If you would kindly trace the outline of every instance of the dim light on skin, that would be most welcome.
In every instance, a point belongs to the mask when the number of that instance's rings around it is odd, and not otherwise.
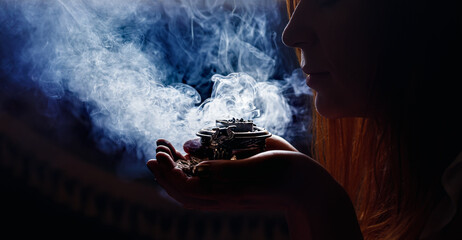
[[[245,159],[235,161],[225,160],[204,161],[196,166],[196,176],[188,177],[181,169],[175,167],[175,160],[187,158],[180,153],[166,140],[162,139],[157,141],[157,152],[156,159],[149,160],[147,165],[157,178],[157,180],[171,196],[180,202],[185,208],[208,210],[227,210],[234,209],[245,210],[249,209],[279,211],[285,212],[289,222],[292,239],[304,239],[308,237],[319,236],[323,239],[332,239],[348,236],[348,239],[359,239],[361,235],[354,210],[348,196],[339,184],[314,160],[299,152],[285,140],[277,136],[273,136],[267,140],[267,151]],[[326,214],[326,209],[335,212],[335,216]],[[336,226],[336,231],[332,231],[331,226]]]
[[[381,6],[389,1],[346,0],[342,1],[319,1],[301,0],[284,32],[283,39],[286,45],[301,49],[301,65],[307,76],[307,84],[317,92],[315,104],[318,112],[328,118],[364,117],[375,117],[381,112],[386,113],[389,107],[400,108],[393,112],[388,112],[387,121],[375,122],[362,118],[366,128],[355,129],[350,132],[334,129],[335,137],[321,139],[326,145],[325,161],[332,165],[333,174],[337,171],[341,179],[357,202],[367,236],[404,236],[409,235],[418,236],[432,206],[432,200],[440,200],[440,189],[419,190],[440,185],[441,175],[433,166],[439,165],[441,170],[449,166],[440,160],[453,161],[453,152],[460,151],[460,123],[448,117],[419,122],[421,110],[398,106],[401,100],[411,101],[424,99],[422,94],[414,91],[429,88],[414,85],[395,91],[401,93],[411,92],[419,96],[410,100],[397,95],[389,105],[372,112],[368,109],[382,107],[379,102],[370,101],[373,86],[384,86],[387,82],[378,82],[394,71],[404,74],[388,81],[400,84],[403,79],[408,83],[417,79],[405,79],[415,73],[416,68],[406,69],[407,65],[396,64],[397,69],[385,69],[390,72],[379,78],[377,69],[383,71],[388,62],[380,66],[380,61],[391,61],[388,55],[380,51],[397,46],[390,53],[400,53],[402,64],[409,56],[401,51],[408,43],[401,44],[402,38],[391,38],[392,45],[382,45],[385,32],[401,33],[394,24],[381,32],[382,21],[393,22],[389,16],[384,17]],[[312,159],[295,151],[278,150],[277,141],[273,150],[264,152],[240,161],[212,161],[200,163],[202,177],[186,178],[174,168],[174,155],[167,151],[159,151],[156,160],[149,161],[148,165],[154,173],[161,176],[160,181],[170,193],[187,207],[202,209],[278,209],[286,212],[292,239],[363,239],[352,203],[345,191],[327,172]],[[448,142],[429,143],[422,122],[431,125],[437,122],[436,128],[444,128],[450,131],[431,133],[434,139],[446,139],[437,137],[448,137]],[[422,37],[422,33],[418,30],[409,32],[409,41]],[[453,95],[445,96],[444,91],[437,94],[444,99],[456,100]],[[430,83],[428,76],[417,75],[424,83]],[[330,127],[335,123],[359,123],[342,121],[329,121]],[[335,151],[340,148],[345,138],[344,151]],[[436,198],[428,201],[421,201],[421,197]],[[419,70],[427,70],[416,64]],[[377,89],[382,95],[385,89]],[[441,98],[434,101],[442,104]],[[384,199],[377,198],[379,192]],[[452,122],[449,127],[444,121]],[[455,76],[445,74],[450,79]],[[438,66],[440,71],[446,67]],[[401,14],[407,14],[405,8]]]
[[[366,3],[362,0],[332,1],[323,6],[323,1],[312,1],[302,0],[296,8],[289,23],[286,27],[283,34],[283,42],[288,46],[301,49],[301,67],[307,75],[306,81],[308,86],[317,92],[315,105],[319,113],[329,118],[364,116],[371,107],[369,98],[370,85],[375,79],[375,71],[378,60],[379,45],[377,28],[374,22],[377,18],[372,14],[371,5]]]
[[[286,211],[293,239],[332,239],[337,238],[362,239],[361,233],[352,203],[342,187],[315,161],[307,156],[295,151],[277,149],[284,144],[279,141],[275,141],[269,151],[238,161],[206,161],[198,165],[205,176],[188,178],[174,168],[175,151],[165,151],[164,143],[159,144],[160,151],[156,156],[156,160],[149,160],[148,165],[153,172],[161,176],[159,180],[171,194],[186,206],[201,209],[247,209],[251,208],[264,209],[278,209]],[[360,116],[368,115],[370,83],[374,81],[375,70],[378,60],[380,42],[374,26],[376,17],[370,9],[370,5],[361,0],[331,1],[325,6],[322,1],[301,0],[283,33],[283,40],[286,45],[301,50],[301,67],[307,75],[307,84],[317,92],[315,103],[318,112],[329,118]],[[330,228],[336,226],[335,230]]]

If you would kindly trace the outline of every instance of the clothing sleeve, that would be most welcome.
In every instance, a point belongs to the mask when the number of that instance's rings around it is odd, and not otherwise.
[[[444,172],[442,176],[442,185],[446,193],[442,200],[438,203],[436,207],[431,214],[421,234],[419,239],[425,240],[428,239],[439,239],[439,234],[446,225],[448,225],[455,216],[457,212],[459,200],[460,200],[462,188],[462,151],[458,156]]]

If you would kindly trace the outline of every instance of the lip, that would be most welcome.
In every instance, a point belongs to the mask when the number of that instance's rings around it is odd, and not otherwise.
[[[309,66],[305,64],[302,64],[302,71],[306,74],[310,75],[311,74],[323,74],[328,73],[330,72],[321,68],[316,68],[312,66]]]
[[[315,90],[319,88],[319,83],[329,75],[330,73],[325,71],[319,72],[317,72],[307,73],[306,82],[307,85],[311,88]]]

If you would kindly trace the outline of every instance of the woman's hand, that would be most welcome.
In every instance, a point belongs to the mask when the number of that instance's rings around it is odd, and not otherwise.
[[[163,139],[158,140],[158,144],[166,146],[174,152],[177,157],[173,159],[176,160],[179,158],[187,158],[191,155],[201,158],[201,157],[205,157],[205,149],[203,149],[201,145],[200,138],[195,138],[197,139],[192,139],[187,141],[183,146],[184,151],[187,153],[186,156],[182,156],[181,153],[177,152],[169,142]],[[265,144],[266,148],[265,151],[278,150],[282,150],[298,152],[298,150],[294,147],[287,141],[281,137],[274,135],[270,136],[272,137],[267,138]]]
[[[175,159],[184,158],[167,140],[158,140],[156,160],[149,160],[147,164],[156,177],[158,183],[164,187],[168,194],[188,208],[210,210],[248,209],[271,210],[280,210],[286,212],[292,236],[296,239],[311,236],[320,236],[324,237],[342,232],[342,237],[350,235],[331,227],[342,228],[352,226],[353,232],[358,233],[357,223],[354,211],[347,195],[332,177],[316,162],[307,156],[298,152],[292,147],[292,151],[282,150],[270,150],[242,160],[217,160],[205,161],[196,166],[196,172],[197,176],[189,177],[180,169],[175,167]],[[284,146],[283,142],[276,140],[274,146]],[[345,219],[353,223],[344,223]]]
[[[311,182],[308,176],[314,176],[309,172],[325,170],[307,156],[300,153],[282,138],[276,137],[269,141],[270,149],[281,148],[290,150],[273,150],[264,152],[248,158],[234,161],[228,160],[217,160],[205,161],[196,166],[196,176],[188,177],[182,170],[175,167],[175,162],[179,159],[188,159],[188,153],[185,157],[173,147],[168,141],[161,139],[157,141],[156,160],[150,160],[147,165],[155,175],[157,180],[169,194],[188,208],[223,209],[235,208],[286,209],[294,196],[300,196],[304,191],[304,185]],[[185,150],[189,152],[196,152],[200,145],[189,143]],[[319,189],[321,184],[316,184]]]

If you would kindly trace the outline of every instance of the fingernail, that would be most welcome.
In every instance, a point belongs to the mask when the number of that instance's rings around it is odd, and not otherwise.
[[[193,175],[200,177],[206,177],[210,176],[211,172],[211,169],[209,165],[203,164],[204,165],[199,165],[194,167],[193,170]]]

